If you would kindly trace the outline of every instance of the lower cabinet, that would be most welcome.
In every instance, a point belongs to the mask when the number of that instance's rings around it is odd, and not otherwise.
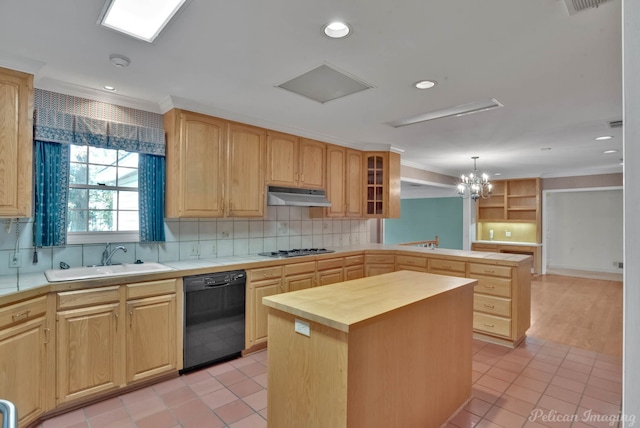
[[[365,274],[367,277],[372,276],[393,272],[395,271],[395,254],[383,254],[365,254]]]
[[[321,260],[317,261],[317,270],[318,280],[317,282],[319,286],[327,285],[342,282],[344,281],[344,272],[343,268],[344,264],[344,258],[340,257],[341,258],[336,258]]]
[[[125,384],[124,371],[124,325],[123,308],[120,302],[120,286],[95,289],[57,293],[57,360],[57,404],[61,404],[84,397],[118,388]]]
[[[317,285],[316,280],[316,261],[307,262],[285,265],[283,269],[283,287],[285,292],[295,291],[310,288]]]
[[[173,279],[134,284],[56,293],[57,329],[56,335],[57,405],[116,389],[129,384],[174,371],[179,369],[178,316],[182,311],[178,309],[181,295],[178,291],[178,280]]]
[[[31,300],[11,305],[0,310],[0,393],[1,398],[9,400],[15,404],[18,414],[19,426],[25,426],[35,420],[45,411],[49,409],[49,397],[54,396],[46,394],[53,386],[49,380],[54,374],[54,370],[48,366],[48,361],[54,361],[48,355],[52,345],[49,341],[51,336],[47,323],[46,312],[46,295]]]
[[[176,318],[177,310],[176,279],[138,284],[131,284],[126,286],[127,290],[127,345],[126,349],[127,365],[127,383],[135,382],[179,369],[177,363],[178,348],[177,343],[177,322]]]
[[[353,256],[348,256],[344,258],[344,280],[348,281],[349,280],[357,279],[365,277],[365,270],[364,266],[365,260],[364,255],[357,255]]]
[[[283,291],[282,276],[282,266],[273,267],[254,269],[247,271],[247,277],[248,281],[247,288],[246,319],[246,328],[245,332],[246,342],[245,348],[250,349],[255,346],[267,343],[267,309],[262,303],[262,298],[268,296],[278,294]]]

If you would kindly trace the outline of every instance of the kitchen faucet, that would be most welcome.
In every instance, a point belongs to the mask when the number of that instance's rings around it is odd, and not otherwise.
[[[118,246],[112,250],[110,250],[110,243],[107,243],[104,250],[102,254],[102,265],[104,266],[111,265],[111,261],[113,254],[119,250],[122,250],[123,252],[127,252],[127,248],[123,246]]]

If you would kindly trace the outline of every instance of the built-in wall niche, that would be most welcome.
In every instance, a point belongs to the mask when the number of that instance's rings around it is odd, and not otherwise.
[[[491,241],[519,242],[536,243],[536,233],[537,231],[536,224],[532,223],[502,222],[483,222],[478,223],[477,232],[477,240],[486,241]],[[491,232],[493,229],[493,238],[491,238]],[[506,236],[508,231],[511,236]]]

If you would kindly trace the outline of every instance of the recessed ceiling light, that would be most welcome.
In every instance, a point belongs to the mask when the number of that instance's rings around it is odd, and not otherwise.
[[[349,25],[343,22],[335,21],[328,24],[324,27],[324,34],[328,37],[336,39],[339,38],[343,38],[350,34],[350,29]]]
[[[495,173],[492,175],[496,176],[500,176],[503,174],[499,173]]]
[[[429,89],[434,87],[437,83],[436,81],[426,80],[422,80],[415,83],[414,82],[414,86],[418,89]]]
[[[614,138],[611,136],[600,136],[594,139],[597,141],[606,140],[608,140]]]
[[[110,92],[115,92],[116,90],[116,88],[112,86],[106,85],[102,87],[104,88],[103,89]]]
[[[612,150],[607,150],[603,151],[603,154],[607,154],[616,153],[619,151],[617,150],[610,149]]]
[[[187,0],[166,0],[159,2],[151,2],[147,0],[107,0],[98,22],[103,26],[123,33],[133,37],[150,43],[153,42],[170,20]]]

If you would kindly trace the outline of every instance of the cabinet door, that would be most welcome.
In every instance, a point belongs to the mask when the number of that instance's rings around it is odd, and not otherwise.
[[[362,186],[362,153],[356,150],[346,149],[345,180],[344,184],[345,194],[344,198],[345,202],[345,213],[346,217],[350,217],[359,218],[363,217]]]
[[[264,196],[265,186],[264,163],[266,133],[263,129],[232,123],[229,126],[227,176],[226,185],[227,215],[239,217],[263,217],[266,201]]]
[[[284,289],[288,292],[306,289],[310,288],[316,285],[315,280],[315,272],[313,273],[309,273],[291,276],[284,279]]]
[[[326,208],[326,213],[327,217],[345,217],[345,158],[346,152],[344,148],[338,146],[330,145],[327,150],[327,198],[331,201],[331,206]]]
[[[328,270],[318,272],[318,284],[319,286],[332,284],[342,282],[344,281],[344,274],[342,268],[338,268],[334,269]]]
[[[9,400],[15,404],[18,414],[20,426],[25,426],[45,411],[47,385],[45,380],[47,365],[46,354],[48,337],[46,333],[45,317],[40,317],[16,326],[6,328],[0,331],[0,380],[0,397]]]
[[[368,277],[393,272],[395,271],[394,265],[379,265],[375,266],[367,266],[366,269],[366,276]]]
[[[274,185],[292,187],[297,186],[298,180],[298,137],[292,135],[269,131],[267,137],[267,183]]]
[[[299,187],[308,188],[324,189],[325,181],[325,166],[326,144],[321,142],[302,138],[300,141],[299,160]]]
[[[345,276],[345,280],[350,280],[362,278],[365,276],[365,272],[364,267],[363,265],[357,265],[355,266],[349,266],[344,268]]]
[[[166,217],[223,217],[223,190],[226,121],[208,116],[193,113],[171,110],[164,118],[167,135],[167,172],[166,195]]]
[[[127,383],[155,376],[162,373],[177,370],[176,345],[176,294],[171,294],[127,301]]]
[[[281,282],[281,278],[254,282],[249,285],[249,304],[247,316],[247,321],[250,325],[249,332],[247,336],[247,348],[267,341],[267,324],[268,314],[267,309],[262,303],[262,298],[268,296],[274,295],[280,293]]]
[[[367,217],[388,218],[398,218],[400,215],[400,157],[397,153],[389,152],[368,152],[365,157],[364,162],[364,167],[366,172],[364,183],[366,193],[365,198],[365,207],[364,212]]]
[[[33,111],[33,75],[6,69],[0,67],[0,217],[30,217],[32,213],[32,193]]]
[[[124,356],[122,351],[123,329],[119,303],[87,307],[57,313],[57,400],[59,404],[100,392],[116,389],[124,384]]]

